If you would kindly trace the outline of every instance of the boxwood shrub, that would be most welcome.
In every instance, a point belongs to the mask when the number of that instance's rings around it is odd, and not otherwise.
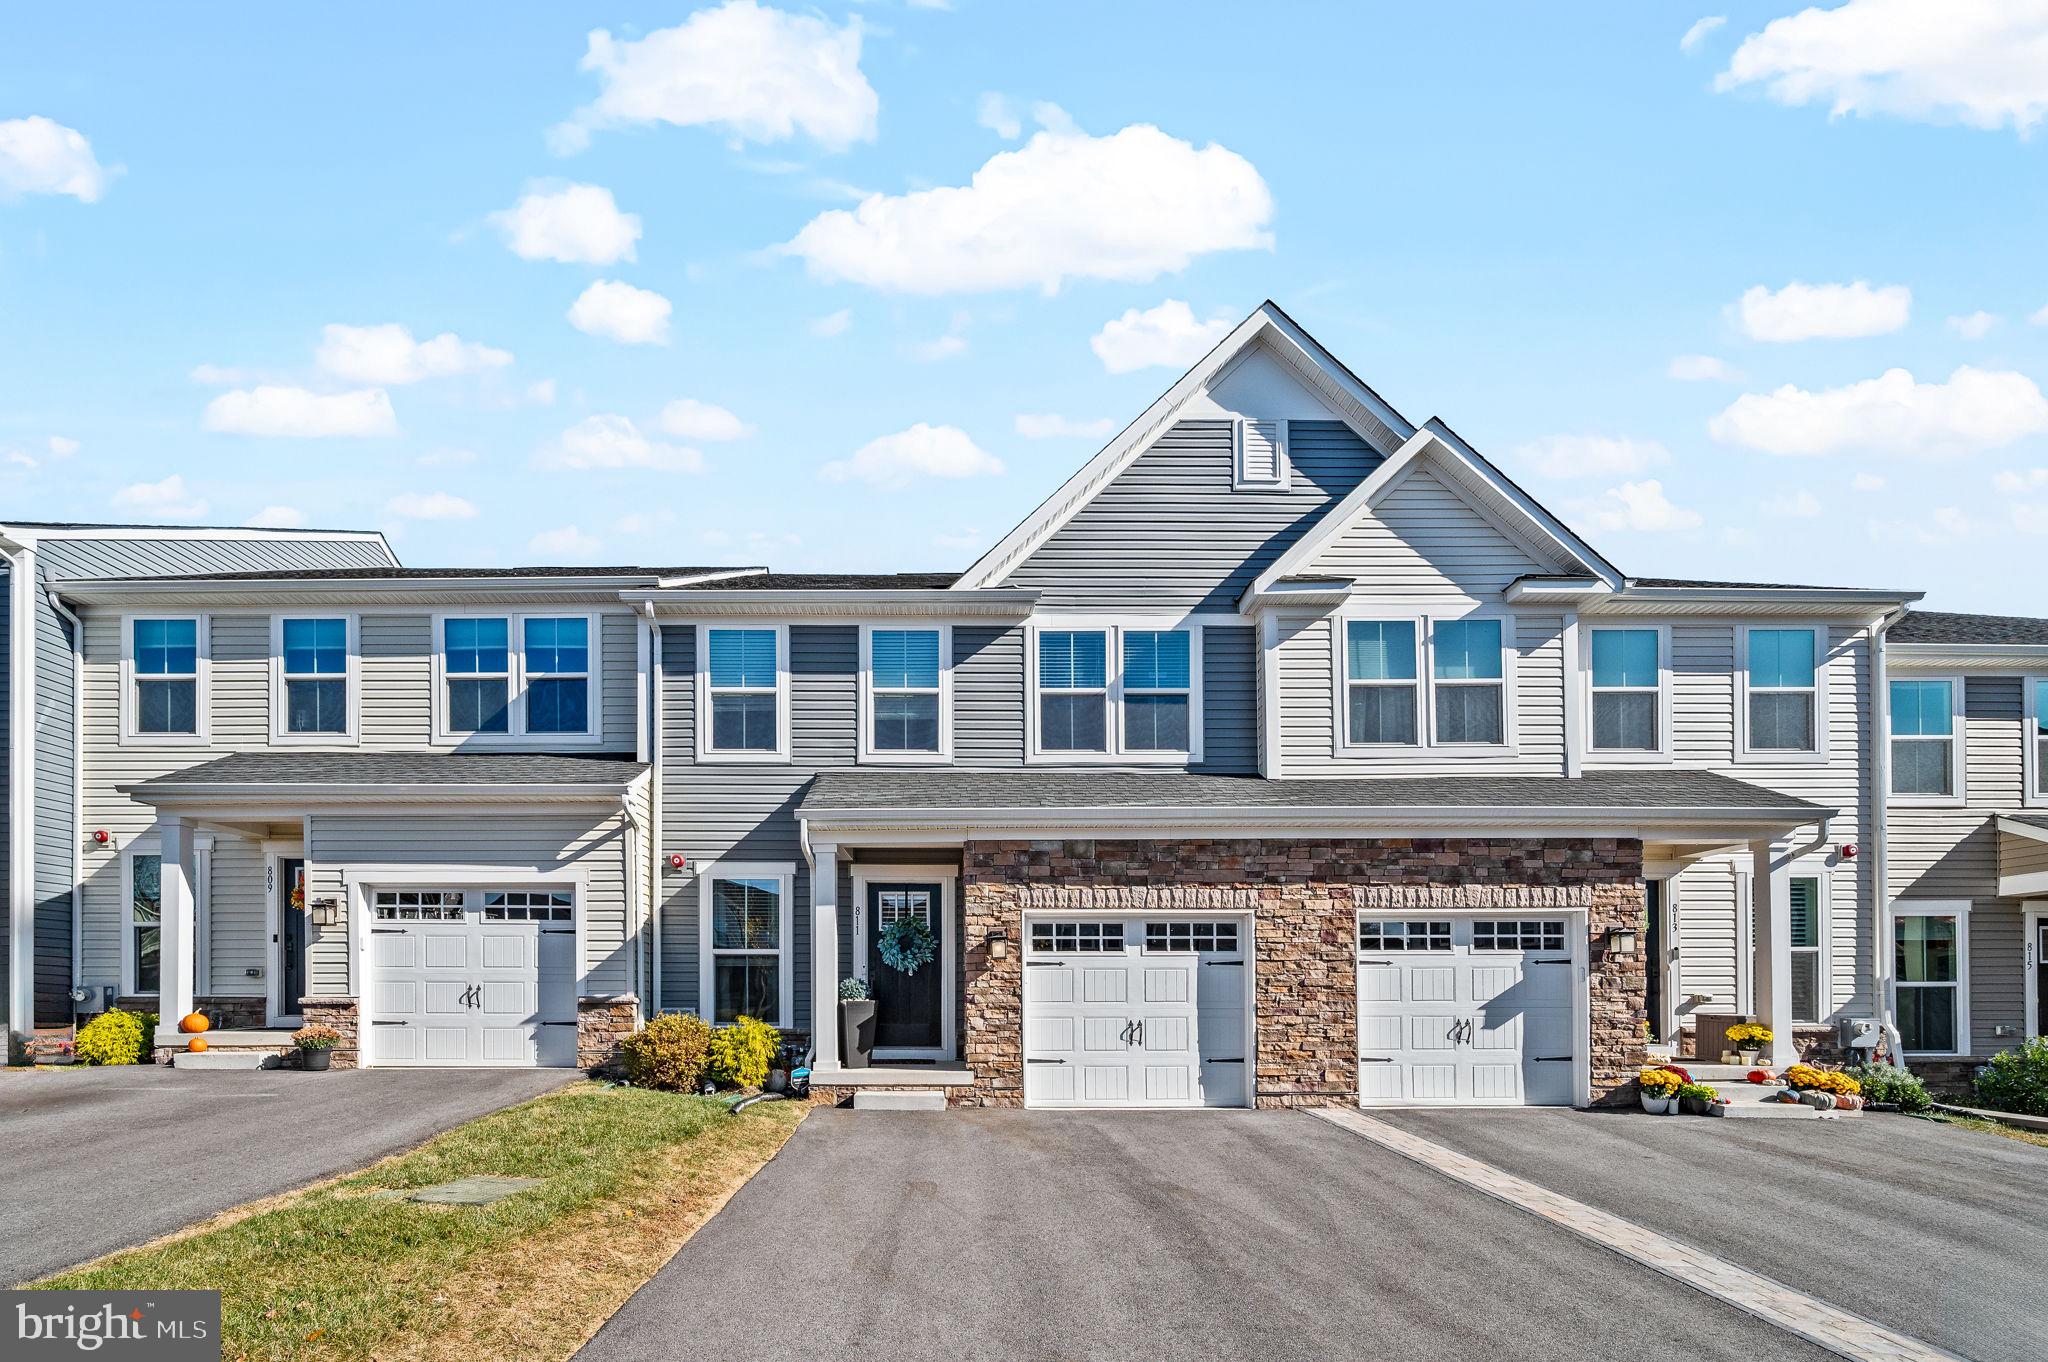
[[[90,1065],[129,1065],[141,1063],[150,1056],[159,1015],[153,1013],[132,1013],[116,1008],[107,1011],[94,1018],[78,1030],[73,1051],[80,1062]]]
[[[1978,1101],[1988,1108],[2027,1115],[2048,1116],[2048,1037],[2036,1037],[2016,1049],[2000,1053],[1976,1073],[1975,1083]]]

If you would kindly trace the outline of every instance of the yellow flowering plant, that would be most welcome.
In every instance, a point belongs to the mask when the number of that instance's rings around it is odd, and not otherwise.
[[[1668,1068],[1646,1067],[1639,1071],[1638,1082],[1644,1091],[1654,1096],[1670,1096],[1685,1082],[1681,1076]]]
[[[1784,1077],[1787,1084],[1795,1089],[1833,1093],[1839,1095],[1861,1095],[1861,1085],[1857,1080],[1844,1073],[1821,1069],[1803,1063],[1790,1066],[1785,1072]]]
[[[1739,1023],[1728,1028],[1726,1033],[1728,1041],[1738,1050],[1761,1050],[1769,1047],[1775,1036],[1770,1028],[1757,1023]]]

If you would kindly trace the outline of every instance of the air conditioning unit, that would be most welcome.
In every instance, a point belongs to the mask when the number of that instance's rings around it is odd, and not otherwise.
[[[1879,1025],[1875,1019],[1863,1018],[1844,1018],[1839,1024],[1840,1040],[1844,1048],[1874,1050],[1879,1044]]]
[[[68,993],[76,1013],[98,1014],[107,1011],[113,1007],[117,991],[114,985],[91,984],[75,986]]]

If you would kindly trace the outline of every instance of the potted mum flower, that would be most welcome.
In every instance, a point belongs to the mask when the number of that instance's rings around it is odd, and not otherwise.
[[[1644,1068],[1639,1073],[1640,1096],[1644,1111],[1650,1114],[1669,1115],[1677,1110],[1677,1093],[1685,1081],[1679,1074],[1663,1068]]]
[[[1774,1034],[1771,1029],[1760,1024],[1744,1022],[1729,1027],[1726,1034],[1729,1042],[1735,1046],[1742,1063],[1747,1066],[1755,1066],[1761,1054],[1774,1040]]]
[[[298,1049],[302,1068],[308,1071],[327,1071],[331,1065],[332,1052],[342,1041],[341,1033],[334,1028],[321,1024],[315,1023],[302,1026],[293,1036],[293,1042]]]

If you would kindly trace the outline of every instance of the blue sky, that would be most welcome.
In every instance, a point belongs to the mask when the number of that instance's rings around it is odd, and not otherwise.
[[[0,514],[13,518],[249,521],[383,527],[410,564],[769,562],[790,570],[961,568],[1166,387],[1217,326],[1272,297],[1413,420],[1439,413],[1631,572],[1926,588],[1931,606],[2044,614],[2023,562],[2048,531],[2048,285],[2040,124],[2048,112],[2048,4],[1866,0],[1804,12],[1787,5],[1386,6],[992,3],[732,5],[116,6],[90,26],[52,6],[9,7],[0,33]]]

